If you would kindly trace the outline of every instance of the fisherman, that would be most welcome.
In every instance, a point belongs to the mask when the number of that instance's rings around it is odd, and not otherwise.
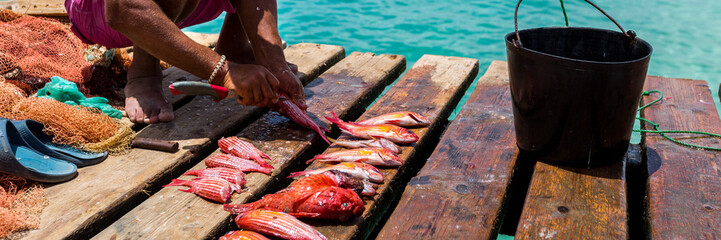
[[[199,77],[207,79],[210,83],[223,86],[239,95],[238,103],[245,105],[268,106],[278,102],[278,92],[285,92],[301,109],[306,110],[302,85],[294,73],[298,69],[285,61],[277,26],[277,4],[274,0],[67,0],[65,4],[74,34],[87,44],[99,44],[110,48],[133,47],[133,60],[128,70],[125,91],[125,109],[131,121],[148,123],[167,122],[174,119],[172,107],[162,95],[162,75],[159,59]],[[225,10],[226,14],[217,44],[214,50],[195,42],[181,32],[182,28],[210,21],[216,18]]]

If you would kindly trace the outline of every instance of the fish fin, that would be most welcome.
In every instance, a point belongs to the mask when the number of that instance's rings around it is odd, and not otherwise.
[[[292,178],[303,175],[307,174],[307,171],[297,171],[299,172],[294,172],[289,174],[287,178]],[[308,162],[307,162],[305,163],[310,163]]]
[[[337,140],[329,137],[326,137],[326,140],[330,140],[329,141],[334,144],[338,141]]]
[[[179,189],[179,191],[181,191],[186,192],[193,193],[192,188],[188,188],[186,189]]]
[[[252,210],[256,209],[255,208],[253,203],[250,203],[246,204],[242,204],[238,205],[234,204],[224,204],[223,207],[224,210],[229,212],[233,214],[239,214]]]
[[[320,135],[328,145],[331,145],[332,144],[327,138],[325,135],[326,134],[322,134]]]
[[[169,184],[164,185],[163,187],[176,186],[187,186],[187,185],[191,180],[190,180],[172,179],[171,183]]]
[[[181,176],[190,175],[197,176],[201,173],[203,169],[195,169],[197,170],[192,170],[188,171],[181,175]]]
[[[316,218],[322,215],[319,213],[288,213],[291,215],[297,218]]]

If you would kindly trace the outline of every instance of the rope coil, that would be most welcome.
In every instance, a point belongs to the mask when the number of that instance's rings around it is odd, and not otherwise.
[[[699,131],[677,130],[660,130],[660,125],[654,122],[644,118],[640,117],[636,117],[636,119],[642,121],[651,125],[656,130],[636,129],[632,130],[635,132],[650,133],[654,133],[658,134],[667,139],[675,143],[683,146],[696,148],[700,149],[717,151],[721,151],[721,148],[715,147],[704,146],[683,142],[674,138],[667,136],[666,133],[678,133],[697,134],[704,135],[721,139],[721,135],[717,134]],[[642,92],[642,96],[649,96],[653,93],[657,93],[660,95],[659,98],[639,108],[638,111],[640,111],[662,100],[663,96],[662,92],[658,90],[650,90]]]

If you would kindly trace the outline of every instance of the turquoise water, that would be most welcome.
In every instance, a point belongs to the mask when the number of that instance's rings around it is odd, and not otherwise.
[[[279,3],[279,26],[282,38],[290,44],[305,42],[339,45],[345,47],[347,53],[356,51],[405,55],[410,66],[424,54],[459,56],[479,59],[481,76],[492,60],[506,60],[506,54],[503,36],[513,30],[513,11],[516,2],[511,0],[466,1],[462,0],[366,0],[362,1],[334,0],[293,1],[283,0]],[[680,1],[672,0],[597,0],[597,4],[612,16],[626,29],[634,29],[639,37],[651,43],[654,49],[648,74],[670,77],[707,80],[716,100],[721,74],[721,16],[721,1],[693,0]],[[558,0],[525,0],[519,12],[519,29],[563,25],[563,18]],[[582,0],[565,0],[570,26],[584,26],[611,29],[616,29],[615,25]],[[222,18],[185,30],[217,34],[222,23]],[[475,87],[475,83],[469,89],[468,95]],[[634,141],[638,141],[637,134]]]

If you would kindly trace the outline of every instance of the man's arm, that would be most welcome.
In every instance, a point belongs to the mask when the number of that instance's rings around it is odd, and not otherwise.
[[[251,43],[257,63],[264,66],[269,69],[280,82],[279,88],[288,94],[300,108],[306,109],[305,98],[302,84],[289,67],[285,58],[282,47],[282,41],[279,35],[277,23],[277,5],[275,0],[249,1],[239,0],[236,5],[236,9],[239,13],[240,18],[248,38]]]

